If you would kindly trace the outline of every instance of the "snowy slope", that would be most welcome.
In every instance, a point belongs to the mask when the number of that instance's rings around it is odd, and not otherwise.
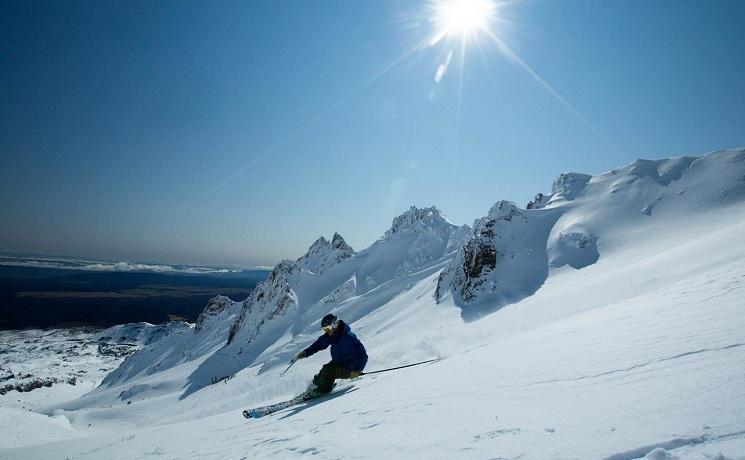
[[[244,302],[213,303],[199,328],[170,335],[132,356],[99,389],[79,399],[42,410],[69,419],[77,437],[83,431],[87,437],[0,452],[1,458],[140,458],[150,454],[174,458],[237,458],[290,457],[315,454],[336,458],[640,458],[745,458],[745,375],[742,364],[745,358],[745,244],[745,150],[658,161],[642,161],[599,176],[563,174],[536,207],[525,209],[500,201],[470,229],[454,227],[434,209],[411,209],[373,246],[319,267],[322,254],[304,267],[300,260],[280,263],[266,284]],[[443,359],[433,364],[363,378],[341,386],[342,396],[247,423],[240,416],[240,408],[284,399],[299,392],[328,356],[302,360],[280,379],[288,358],[318,335],[318,318],[332,310],[349,322],[368,348],[370,370],[438,356]],[[231,377],[210,386],[208,376]]]
[[[2,445],[7,447],[38,443],[44,440],[54,440],[85,435],[72,429],[68,419],[62,416],[49,418],[29,411],[79,397],[97,387],[108,373],[117,368],[124,358],[142,346],[152,344],[173,332],[190,327],[185,322],[171,322],[159,325],[144,323],[125,324],[104,329],[86,327],[66,329],[36,329],[0,331],[0,420],[4,420]]]
[[[163,396],[167,391],[177,392],[176,397],[183,399],[218,380],[229,378],[241,370],[260,364],[260,372],[284,362],[310,341],[317,330],[319,318],[330,311],[342,311],[346,321],[353,322],[387,302],[408,286],[433,273],[451,258],[469,227],[457,227],[447,221],[440,211],[434,208],[412,208],[394,220],[386,234],[367,249],[356,254],[337,233],[330,242],[323,238],[318,239],[303,256],[295,261],[284,260],[275,267],[266,281],[258,286],[249,299],[235,303],[224,297],[213,299],[200,317],[194,330],[171,335],[154,346],[132,356],[106,378],[101,387],[85,401],[122,401],[121,393],[140,399]],[[75,408],[88,403],[81,400],[70,406]]]
[[[709,211],[742,201],[745,194],[742,166],[743,151],[721,151],[702,158],[684,157],[657,161],[639,160],[623,168],[595,177],[574,173],[561,174],[555,182],[549,195],[539,194],[543,202],[531,209],[520,209],[512,203],[498,201],[485,217],[475,222],[473,233],[438,283],[438,297],[448,290],[463,309],[465,318],[494,310],[531,295],[543,285],[551,269],[569,266],[577,270],[593,264],[602,256],[609,256],[619,248],[630,250],[644,248],[652,233],[667,233],[672,237],[679,225],[689,225]]]
[[[85,327],[66,329],[35,329],[0,331],[0,339],[3,344],[0,348],[0,405],[24,407],[39,407],[37,394],[46,393],[44,399],[49,405],[50,391],[37,391],[59,385],[75,387],[62,392],[68,396],[64,400],[86,393],[95,387],[112,369],[117,368],[125,356],[135,352],[140,347],[151,344],[176,331],[190,328],[187,322],[170,322],[163,324],[135,323],[116,326],[105,329]],[[24,404],[12,404],[14,399]]]

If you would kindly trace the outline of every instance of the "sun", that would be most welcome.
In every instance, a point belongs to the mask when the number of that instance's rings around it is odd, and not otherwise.
[[[436,0],[430,4],[431,13],[430,20],[434,23],[436,32],[432,40],[432,45],[447,36],[459,37],[463,39],[468,37],[479,31],[486,31],[495,14],[495,4],[489,0]]]

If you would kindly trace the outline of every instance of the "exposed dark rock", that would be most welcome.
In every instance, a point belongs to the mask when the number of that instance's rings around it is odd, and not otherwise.
[[[227,309],[233,303],[227,296],[216,296],[209,300],[207,305],[198,317],[195,326],[195,333],[199,333],[202,329],[206,320],[211,317],[215,317]]]
[[[526,209],[539,209],[544,207],[551,199],[552,195],[544,195],[543,193],[539,193],[535,195],[534,199],[527,204]]]
[[[108,343],[102,342],[98,344],[98,350],[99,354],[106,356],[111,356],[119,358],[121,357],[125,357],[137,351],[139,345],[135,344],[124,344]]]
[[[64,381],[53,377],[51,378],[37,378],[30,381],[13,384],[8,384],[0,388],[0,395],[4,395],[10,391],[29,392],[42,387],[50,387],[54,384],[59,383]]]

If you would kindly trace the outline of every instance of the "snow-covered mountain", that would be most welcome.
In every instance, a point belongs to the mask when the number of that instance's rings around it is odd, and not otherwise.
[[[306,254],[297,260],[297,265],[303,269],[311,272],[321,274],[326,268],[337,264],[343,260],[350,258],[354,255],[354,251],[337,232],[335,233],[330,242],[322,236],[313,243]]]
[[[301,258],[279,262],[268,279],[241,303],[222,297],[212,299],[193,328],[176,330],[128,357],[97,389],[80,398],[39,410],[68,421],[75,436],[84,429],[88,438],[0,452],[0,457],[28,458],[166,455],[175,458],[289,457],[316,454],[361,458],[484,458],[496,456],[507,458],[740,458],[745,452],[744,398],[741,390],[745,385],[745,317],[742,313],[745,284],[745,150],[724,150],[702,156],[640,161],[600,175],[561,173],[547,194],[540,193],[525,207],[499,200],[472,227],[452,225],[437,208],[412,208],[395,218],[390,229],[369,247],[355,253],[338,234],[317,240]],[[349,323],[368,348],[370,370],[438,357],[435,364],[355,380],[344,396],[246,424],[239,414],[242,408],[285,399],[300,392],[327,357],[321,354],[299,362],[282,378],[288,359],[319,336],[319,318],[332,311]]]
[[[345,319],[351,322],[369,313],[371,307],[395,296],[403,287],[433,273],[451,258],[468,228],[454,226],[435,207],[420,209],[413,207],[395,219],[382,238],[363,251],[356,253],[338,233],[329,241],[322,237],[313,243],[306,254],[294,261],[285,259],[275,266],[267,280],[258,286],[249,298],[242,302],[233,302],[224,296],[212,299],[199,318],[193,332],[174,335],[144,352],[131,357],[105,379],[101,387],[106,388],[135,380],[142,375],[152,375],[186,363],[197,367],[191,371],[186,382],[186,395],[259,363],[262,371],[289,357],[289,353],[296,353],[298,344],[294,338],[318,329],[318,322],[323,315],[346,304],[354,308],[345,308]],[[150,392],[141,391],[142,398]]]
[[[623,168],[595,177],[577,173],[564,173],[557,178],[547,196],[539,192],[524,210],[511,202],[499,201],[491,208],[486,216],[474,222],[472,233],[448,268],[442,272],[437,289],[437,299],[450,292],[463,310],[464,318],[476,317],[532,295],[543,285],[551,269],[565,266],[580,269],[596,263],[601,254],[613,251],[615,247],[636,244],[625,235],[657,229],[660,221],[670,222],[689,213],[695,215],[742,199],[744,186],[739,169],[731,167],[741,162],[742,152],[732,151],[715,153],[704,158],[686,157],[654,161],[638,160]]]

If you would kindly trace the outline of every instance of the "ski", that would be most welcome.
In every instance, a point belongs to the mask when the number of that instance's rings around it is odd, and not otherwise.
[[[276,412],[299,404],[304,402],[303,395],[301,395],[289,400],[269,405],[251,409],[244,410],[242,415],[248,419],[253,418],[259,418]]]
[[[251,409],[247,409],[242,412],[243,416],[248,419],[255,419],[278,412],[284,409],[300,405],[304,403],[311,404],[332,398],[337,397],[354,390],[354,386],[347,386],[340,390],[335,390],[329,393],[310,399],[304,399],[304,394],[293,398],[289,400],[269,405]]]

